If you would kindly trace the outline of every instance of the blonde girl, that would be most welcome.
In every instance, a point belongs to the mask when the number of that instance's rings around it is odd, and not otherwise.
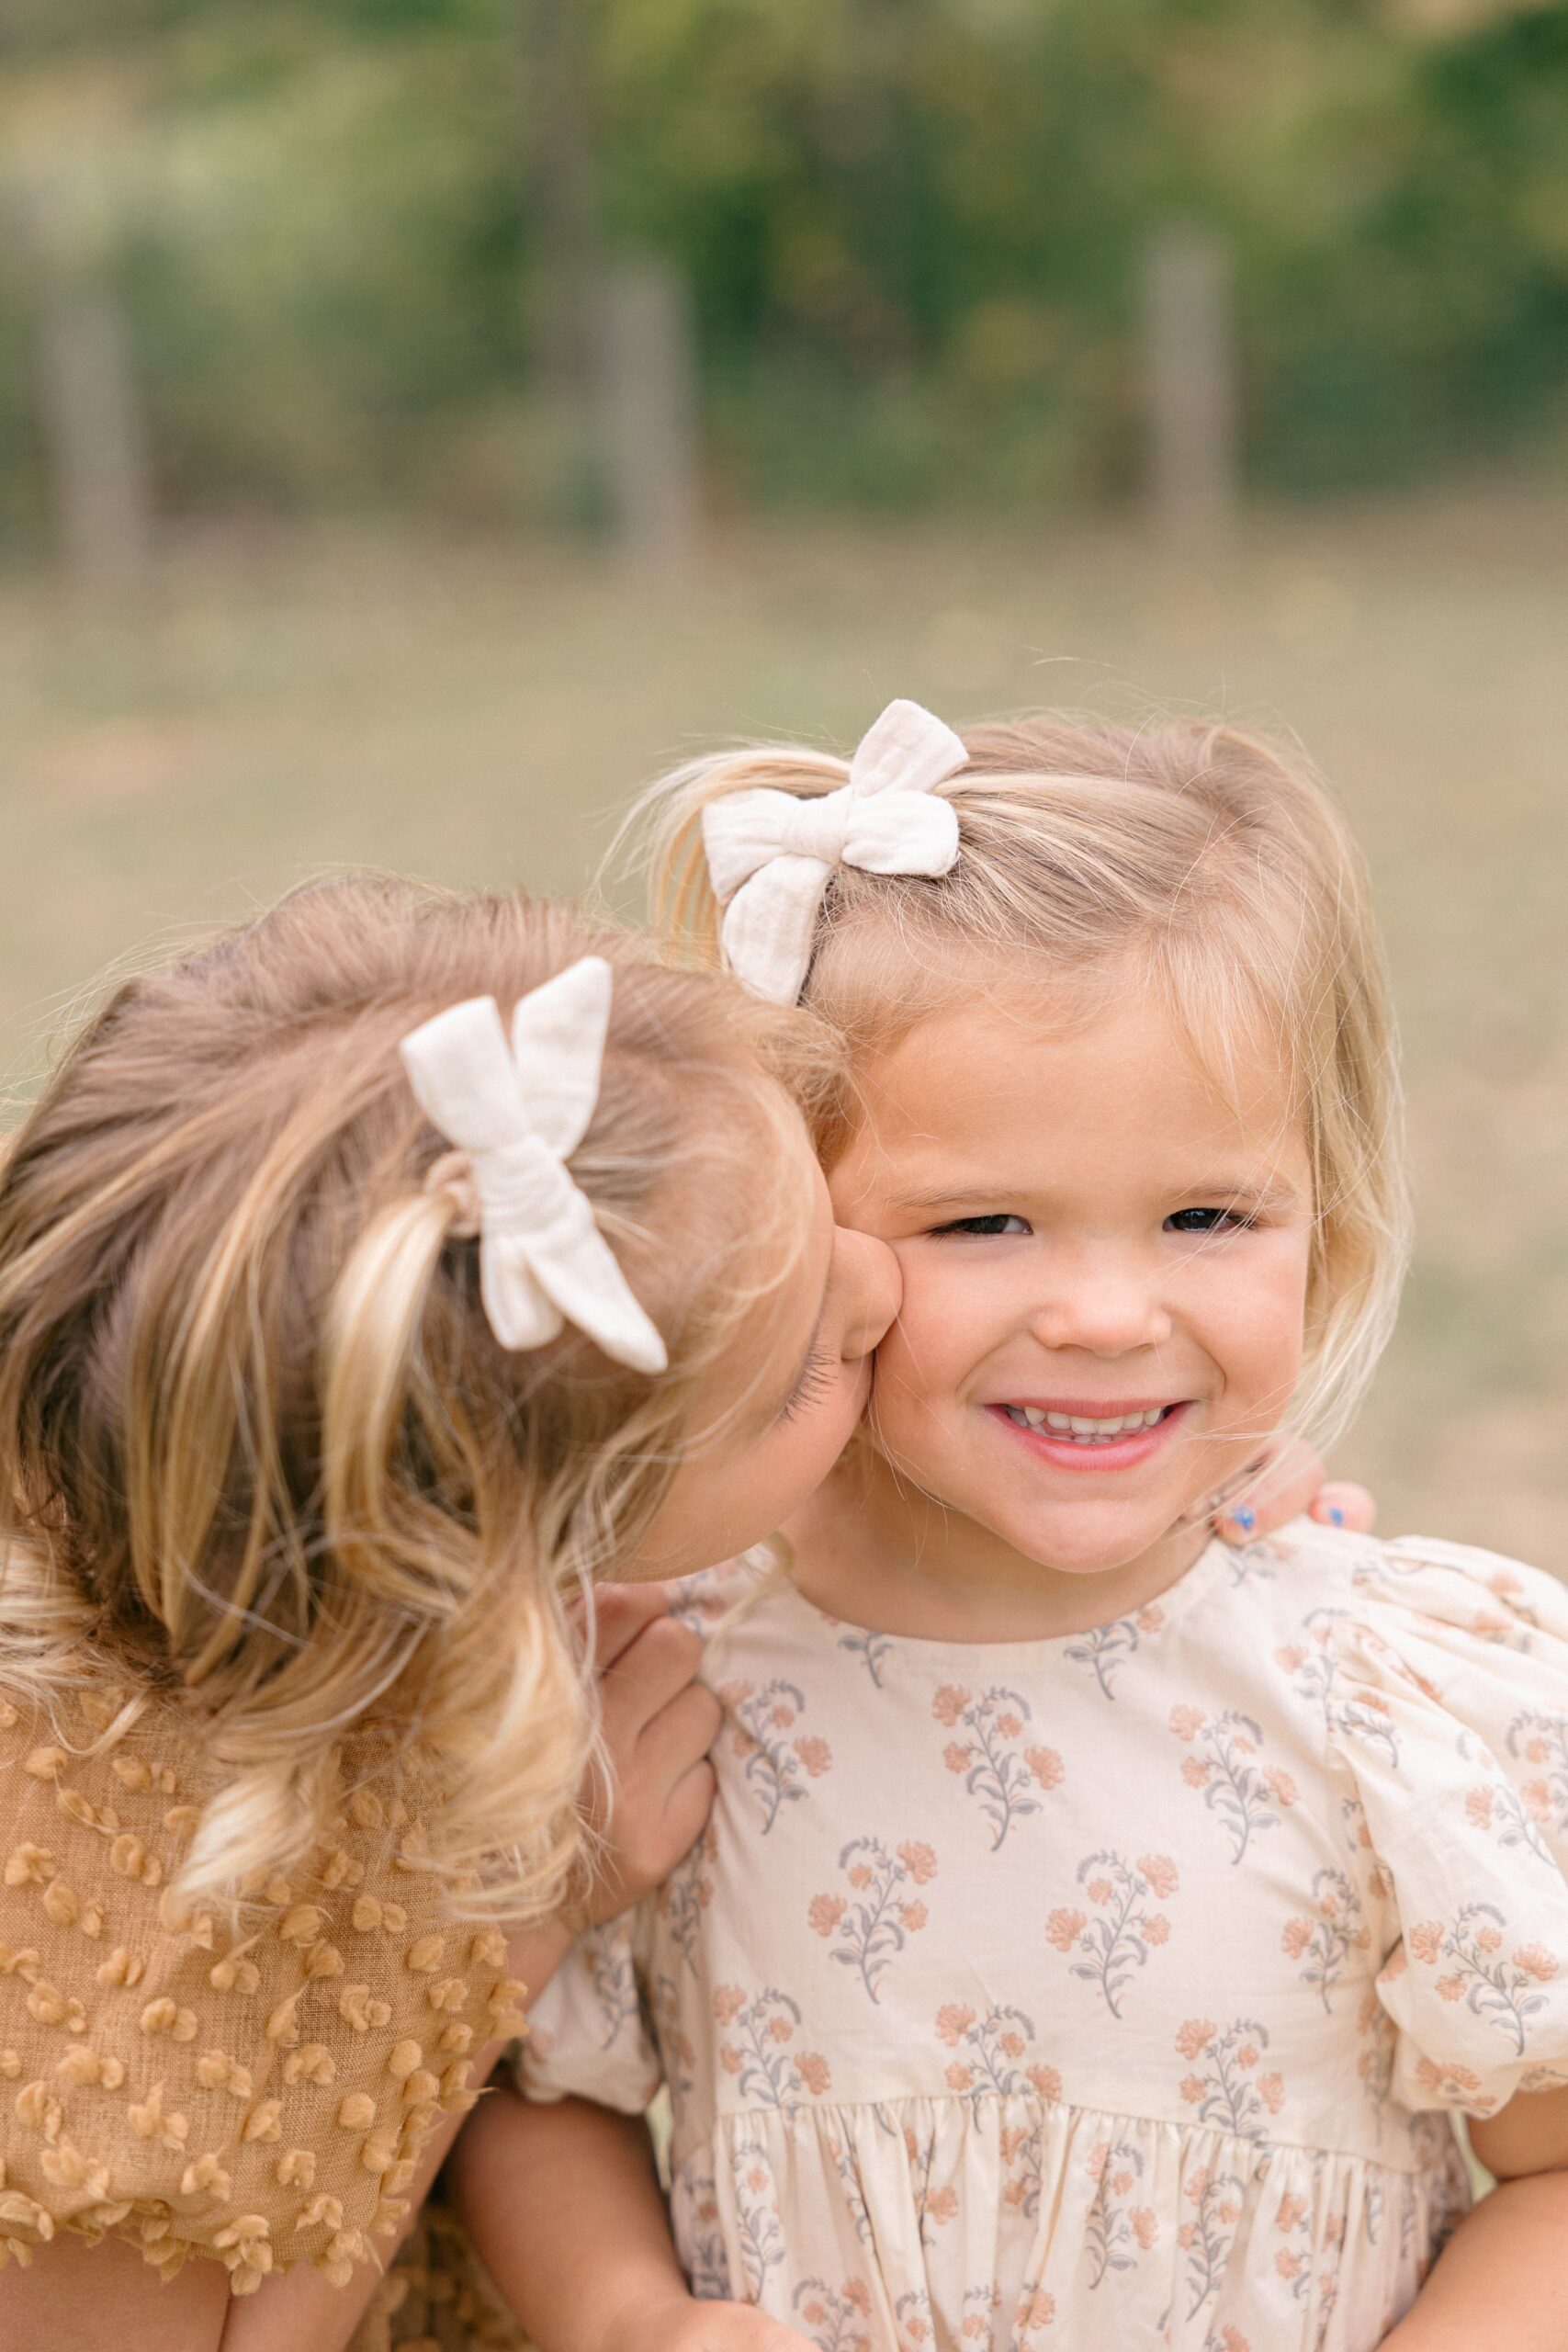
[[[12,1141],[0,1179],[0,1793],[6,1810],[0,1916],[0,2341],[182,2352],[328,2352],[345,2342],[529,1986],[542,1984],[582,1919],[615,1910],[667,1872],[703,1823],[716,1707],[691,1680],[697,1643],[649,1597],[611,1596],[599,1612],[596,1707],[575,1602],[604,1570],[682,1573],[759,1537],[810,1491],[857,1420],[897,1277],[882,1245],[837,1232],[800,1115],[832,1074],[820,1025],[586,925],[568,908],[348,878],[307,890],[200,952],[123,984],[77,1038]],[[595,1749],[614,1798],[594,1836],[577,1797]]]
[[[1568,1603],[1547,1577],[1437,1541],[1384,1544],[1305,1521],[1234,1555],[1211,1541],[1201,1506],[1279,1427],[1333,1427],[1359,1396],[1392,1320],[1404,1253],[1405,1193],[1391,1024],[1360,862],[1322,789],[1273,745],[1221,726],[1084,727],[1051,717],[954,733],[906,704],[886,712],[849,766],[806,750],[758,750],[698,764],[668,787],[664,876],[678,919],[771,1001],[806,1001],[848,1048],[816,1128],[838,1214],[895,1251],[904,1303],[877,1358],[871,1431],[791,1524],[785,1573],[755,1557],[692,1588],[685,1607],[714,1625],[704,1671],[728,1709],[710,1829],[654,1904],[590,1937],[547,1992],[521,2064],[535,2107],[496,2106],[461,2152],[464,2191],[491,2264],[547,2352],[816,2346],[819,2352],[1144,2344],[1195,2352],[1345,2352],[1561,2342],[1568,2147]],[[673,2251],[622,2125],[662,2075],[673,2097]],[[1487,2162],[1516,2176],[1432,2262],[1470,2201],[1451,2121],[1462,2114]]]

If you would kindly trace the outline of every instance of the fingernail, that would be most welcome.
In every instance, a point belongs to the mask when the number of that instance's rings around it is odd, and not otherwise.
[[[1240,1505],[1232,1512],[1233,1522],[1245,1532],[1250,1532],[1256,1525],[1256,1513],[1250,1506]]]
[[[1345,1523],[1345,1517],[1343,1510],[1337,1506],[1332,1506],[1329,1511],[1330,1523],[1337,1527],[1343,1527]]]

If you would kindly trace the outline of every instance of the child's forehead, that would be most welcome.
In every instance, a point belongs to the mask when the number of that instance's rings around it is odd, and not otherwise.
[[[843,1159],[856,1181],[916,1195],[990,1169],[1065,1170],[1108,1161],[1125,1172],[1209,1156],[1233,1169],[1240,1159],[1275,1161],[1284,1140],[1298,1134],[1291,1076],[1271,1041],[1242,1033],[1206,1053],[1151,989],[1067,1009],[1029,992],[949,1007],[918,1024],[861,1071],[860,1113]]]

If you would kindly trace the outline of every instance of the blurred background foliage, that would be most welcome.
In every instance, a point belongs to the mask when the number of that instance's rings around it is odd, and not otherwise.
[[[581,233],[610,252],[650,247],[679,266],[697,317],[708,494],[718,513],[772,507],[1087,506],[1124,497],[1139,466],[1136,258],[1153,223],[1188,218],[1222,233],[1235,266],[1246,475],[1255,492],[1295,496],[1419,481],[1483,459],[1568,450],[1568,6],[1484,0],[575,0],[572,107],[539,47],[540,0],[0,0],[0,184],[16,195],[46,175],[128,316],[163,512],[398,505],[482,519],[580,518],[592,495],[562,452],[539,325],[551,176],[577,177]],[[0,541],[36,541],[47,495],[33,411],[29,270],[13,235],[0,256]]]
[[[1398,1340],[1341,1463],[1378,1485],[1390,1528],[1425,1526],[1568,1568],[1568,808],[1561,725],[1568,583],[1568,0],[0,0],[0,1063],[24,1098],[99,967],[243,913],[312,870],[368,862],[456,883],[584,888],[637,779],[716,739],[773,733],[850,744],[891,695],[922,697],[954,722],[1048,701],[1126,718],[1177,707],[1300,732],[1344,799],[1372,861],[1406,1037],[1422,1238]]]

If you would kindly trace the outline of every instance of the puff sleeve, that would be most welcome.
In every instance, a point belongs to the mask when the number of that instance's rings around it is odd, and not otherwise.
[[[548,2103],[577,2095],[626,2114],[641,2114],[662,2084],[662,2069],[643,1996],[639,1962],[647,1914],[639,1907],[582,1935],[530,2007],[527,2037],[517,2048],[513,2067],[518,2088],[533,2102]]]
[[[1516,2094],[1568,2083],[1568,1594],[1550,1577],[1492,1555],[1432,1542],[1389,1544],[1360,1578],[1359,1602],[1333,1626],[1334,1675],[1327,1711],[1329,1741],[1354,1784],[1394,1933],[1376,1989],[1395,2030],[1392,2089],[1413,2110],[1450,2108],[1487,2116]]]

